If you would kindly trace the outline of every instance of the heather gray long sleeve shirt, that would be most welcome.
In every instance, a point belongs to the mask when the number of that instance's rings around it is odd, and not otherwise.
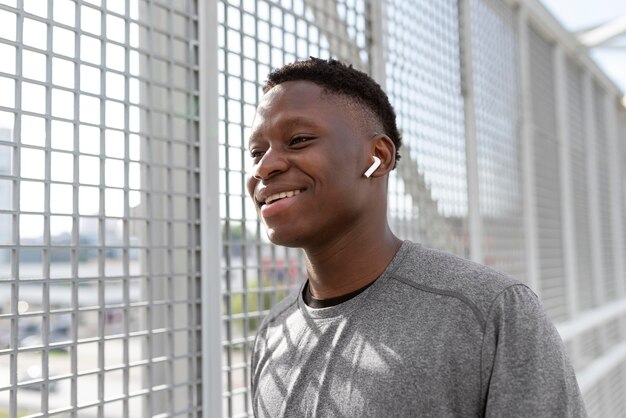
[[[343,303],[328,308],[312,309],[303,302],[301,288],[272,309],[259,330],[252,359],[252,387],[254,412],[257,417],[519,417],[582,417],[586,414],[574,373],[559,335],[545,314],[535,294],[527,286],[489,268],[406,241],[380,278],[362,293]]]

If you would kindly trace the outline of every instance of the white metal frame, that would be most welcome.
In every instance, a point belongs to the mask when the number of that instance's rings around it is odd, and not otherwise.
[[[604,325],[626,317],[626,299],[623,299],[625,285],[623,253],[623,240],[620,232],[622,223],[620,212],[619,191],[621,165],[616,143],[617,118],[616,109],[619,93],[617,88],[589,57],[573,35],[566,32],[537,0],[513,1],[521,11],[527,10],[528,17],[546,36],[555,42],[556,87],[558,128],[560,141],[561,183],[565,265],[567,273],[569,321],[556,325],[565,342],[572,344],[574,361],[577,354],[580,340],[587,331],[599,330],[600,342],[606,349],[603,354],[578,372],[579,383],[584,394],[588,393],[611,372],[626,362],[626,350],[623,342],[613,347],[608,346],[609,337]],[[571,211],[571,187],[573,180],[569,162],[567,126],[564,122],[567,91],[562,84],[565,77],[563,57],[567,53],[584,67],[583,82],[584,119],[587,167],[586,175],[589,186],[588,202],[591,231],[592,267],[596,296],[596,308],[581,312],[577,304],[578,297],[575,285],[577,272],[573,245],[576,241],[576,234]],[[604,287],[604,276],[602,264],[600,209],[601,204],[611,205],[612,239],[615,254],[614,267],[618,288],[618,299],[607,304]],[[607,111],[605,115],[611,157],[609,167],[598,167],[596,153],[596,123],[593,113],[594,105],[593,82],[597,83],[604,91]],[[599,169],[609,169],[610,175],[611,202],[600,202],[597,190]],[[523,35],[520,39],[520,65],[524,70],[524,40]],[[527,91],[522,73],[522,92]],[[526,30],[520,25],[519,29],[522,33]]]
[[[2,395],[8,395],[11,417],[28,408],[20,399],[26,386],[39,386],[39,416],[66,413],[73,416],[91,413],[112,416],[108,407],[118,408],[126,416],[158,411],[172,415],[191,413],[199,408],[199,395],[192,393],[198,386],[199,377],[190,372],[200,355],[198,309],[195,289],[199,276],[192,272],[198,247],[195,242],[196,222],[186,219],[195,217],[194,204],[198,197],[195,181],[198,174],[190,157],[194,139],[187,130],[196,121],[193,111],[185,112],[196,93],[193,82],[186,82],[196,72],[192,48],[174,52],[174,45],[190,45],[197,35],[185,25],[195,21],[193,2],[181,6],[173,2],[150,0],[138,2],[146,13],[131,17],[131,2],[100,4],[76,2],[57,6],[73,6],[72,23],[58,21],[54,12],[55,1],[45,1],[47,14],[42,15],[25,1],[17,2],[16,8],[2,4],[0,9],[17,15],[17,36],[15,41],[2,39],[1,44],[16,47],[16,71],[1,76],[17,81],[14,107],[0,110],[16,115],[13,148],[13,232],[11,245],[2,245],[13,253],[10,278],[2,277],[1,286],[11,285],[11,312],[3,313],[1,319],[11,321],[11,345],[0,354],[9,358],[9,385],[3,384]],[[45,173],[41,179],[44,208],[36,213],[43,218],[42,243],[30,246],[21,242],[20,216],[30,213],[20,208],[20,169],[34,162],[23,161],[18,150],[36,149],[44,154]],[[23,74],[22,55],[26,51],[43,55],[47,65],[40,69],[46,79],[31,82],[42,87],[46,95],[41,112],[29,112],[22,108],[22,84],[27,77]],[[83,214],[80,209],[79,188],[87,184],[81,177],[82,166],[78,160],[86,155],[101,166],[94,173],[94,188],[99,199],[97,213]],[[22,115],[35,115],[43,120],[45,143],[33,147],[23,142]],[[19,345],[18,322],[26,318],[37,318],[41,325],[41,344]],[[24,314],[18,311],[18,303],[29,281],[41,288],[41,309]],[[26,249],[41,251],[41,270],[34,279],[25,280],[19,255]],[[67,216],[73,225],[69,244],[55,244],[50,235],[53,224],[52,216]],[[54,180],[50,162],[54,152],[69,156],[73,170],[72,179]],[[41,377],[28,382],[22,381],[23,359],[28,352],[41,352]],[[23,33],[25,18],[45,28],[46,42],[40,48],[24,44]],[[50,327],[53,315],[70,315],[70,337],[60,342],[52,342]],[[54,185],[70,186],[73,200],[67,213],[51,209]],[[69,135],[70,150],[58,148],[51,142],[51,125],[56,122],[68,123],[74,132]],[[71,266],[61,278],[50,277],[54,250],[68,251]],[[71,95],[74,112],[69,116],[57,116],[51,96],[55,90]],[[69,351],[67,371],[61,374],[53,372],[49,350],[64,347]],[[62,71],[52,66],[53,59],[63,59],[74,66],[74,72],[65,75],[72,83],[71,87],[56,82],[52,77]],[[55,50],[53,28],[72,33],[74,41],[65,45],[73,52],[67,56]],[[79,258],[82,250],[92,251],[98,255],[90,276],[81,275]],[[96,226],[96,243],[81,243],[81,219],[90,219]],[[123,139],[121,155],[109,155],[108,130],[118,133]],[[105,203],[110,189],[123,195],[118,213],[110,214]],[[107,222],[119,222],[124,224],[119,243],[113,242],[105,235]],[[80,43],[83,37],[99,45],[98,63],[85,59],[81,53],[91,52]],[[82,120],[89,110],[81,107],[84,96],[98,104],[97,122]],[[53,401],[50,388],[58,382],[69,385],[67,398],[58,403]],[[110,161],[117,163],[123,180],[114,187],[107,182],[111,171],[104,167]],[[107,330],[107,314],[113,310],[123,315],[118,333]],[[138,273],[129,271],[130,252],[142,252],[144,268]],[[106,256],[107,251],[119,251],[120,273],[111,274]],[[150,139],[143,142],[141,157],[130,157],[130,140],[136,136]],[[53,306],[58,283],[66,284],[67,307]],[[130,167],[135,164],[145,169],[141,185],[130,184]],[[130,242],[130,224],[146,224],[139,244]],[[80,364],[87,357],[81,349],[95,345],[95,360],[91,370]],[[131,299],[130,281],[143,283],[144,291],[139,299]],[[121,122],[111,123],[106,119],[110,105],[120,108]],[[81,65],[99,74],[99,81],[91,83],[81,75]],[[129,193],[143,193],[142,207],[130,209]],[[118,93],[107,89],[108,75],[123,79]],[[82,14],[95,14],[99,33],[86,25]],[[182,333],[188,336],[188,351],[181,354],[176,339]],[[116,303],[109,301],[110,286],[118,283],[121,295]],[[79,327],[81,321],[91,321],[96,330],[87,337]],[[85,396],[83,378],[93,378],[94,396]],[[87,153],[80,148],[88,141],[98,141],[98,148]],[[107,31],[109,18],[121,25],[118,34]],[[119,61],[116,66],[106,47],[117,48]],[[121,350],[119,363],[111,363],[107,355]],[[95,133],[85,136],[79,133],[79,127],[92,127]],[[174,69],[177,65],[184,74],[175,81]],[[130,94],[132,82],[137,82],[137,97]],[[140,35],[132,39],[130,26],[135,26]],[[82,285],[92,283],[89,299]],[[134,402],[143,400],[143,409],[133,409]],[[130,315],[139,317],[132,330],[130,324]],[[189,241],[175,243],[177,236],[187,236]],[[109,350],[110,343],[119,343],[120,350]],[[119,384],[109,377],[115,374],[121,376]],[[140,390],[131,389],[131,384],[141,385]],[[191,402],[183,398],[186,389]],[[129,347],[131,338],[138,346]]]
[[[597,189],[598,181],[598,169],[596,149],[596,122],[593,113],[594,105],[593,82],[592,77],[587,71],[583,77],[583,94],[585,106],[585,116],[587,171],[586,173],[589,186],[589,209],[591,231],[592,269],[594,277],[595,293],[596,297],[595,304],[600,305],[605,301],[604,278],[604,270],[602,266],[602,248],[600,210],[599,194]]]
[[[621,254],[624,254],[623,229],[623,222],[621,212],[621,195],[620,191],[622,186],[621,177],[623,168],[623,164],[619,164],[621,159],[618,134],[618,121],[616,109],[618,102],[618,96],[611,93],[605,96],[605,106],[606,112],[605,117],[607,129],[609,165],[608,169],[609,173],[609,187],[612,192],[610,195],[610,202],[604,202],[610,205],[610,219],[612,226],[612,246],[615,255],[613,269],[617,284],[618,297],[622,297],[626,296],[626,281],[624,261]]]
[[[201,200],[200,208],[202,233],[201,240],[203,258],[202,263],[202,391],[203,418],[222,416],[222,354],[220,265],[221,261],[221,239],[219,209],[219,175],[217,126],[218,122],[217,100],[218,80],[216,61],[217,57],[217,34],[215,30],[217,26],[217,2],[203,1],[198,3],[200,39],[199,48],[200,59],[199,63],[200,79],[200,144]]]
[[[464,98],[464,102],[467,178],[468,216],[468,224],[470,259],[478,263],[483,263],[483,240],[482,223],[480,211],[480,204],[478,160],[476,129],[475,99],[474,88],[472,42],[472,24],[470,0],[458,0],[460,52],[461,60],[461,90]]]
[[[563,48],[556,44],[554,53],[556,113],[557,117],[557,136],[559,144],[560,171],[561,209],[564,252],[564,272],[566,281],[567,299],[567,312],[570,319],[578,314],[578,293],[577,289],[578,275],[576,260],[576,229],[574,215],[574,205],[572,193],[573,181],[571,163],[571,156],[567,115],[568,100],[567,95],[567,78]]]
[[[528,15],[528,10],[525,3],[520,3],[517,14],[519,49],[520,85],[521,107],[520,105],[521,121],[520,134],[522,146],[522,155],[524,202],[524,221],[526,237],[525,241],[526,247],[528,285],[541,297],[540,288],[540,276],[538,254],[537,222],[535,188],[534,148],[531,92],[530,69],[530,59],[528,41],[529,20]]]

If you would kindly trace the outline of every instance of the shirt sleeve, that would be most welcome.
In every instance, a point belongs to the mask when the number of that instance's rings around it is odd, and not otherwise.
[[[502,291],[494,301],[488,315],[483,344],[483,386],[486,390],[485,417],[583,417],[587,416],[574,371],[566,353],[564,345],[555,327],[547,317],[536,295],[526,285],[513,285]]]

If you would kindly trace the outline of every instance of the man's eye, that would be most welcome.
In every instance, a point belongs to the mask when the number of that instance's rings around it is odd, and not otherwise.
[[[251,150],[250,153],[251,157],[256,160],[257,159],[262,157],[264,153],[264,151],[255,150]]]
[[[298,136],[293,138],[292,138],[290,142],[290,145],[296,145],[310,140],[313,139],[312,137],[308,136]]]

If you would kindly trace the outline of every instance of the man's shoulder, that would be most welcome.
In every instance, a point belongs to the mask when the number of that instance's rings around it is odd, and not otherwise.
[[[520,281],[506,274],[484,265],[479,264],[452,254],[407,241],[405,244],[408,248],[392,274],[392,278],[413,288],[417,291],[426,291],[458,299],[469,305],[479,317],[486,318],[494,302],[503,292],[512,287],[521,288],[532,298],[536,297],[532,291]]]

